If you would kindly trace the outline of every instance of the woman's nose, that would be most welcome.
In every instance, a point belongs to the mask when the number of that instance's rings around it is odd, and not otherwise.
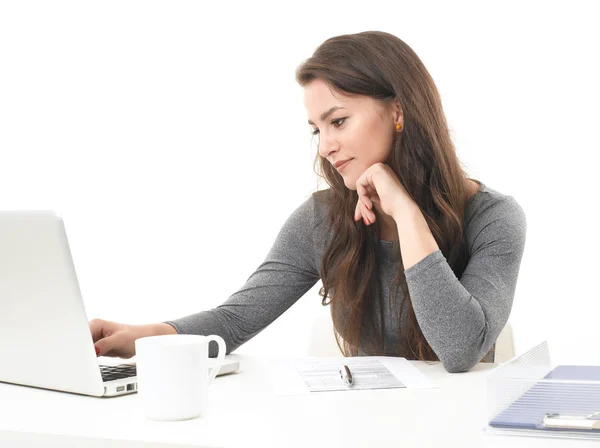
[[[324,158],[328,158],[333,153],[339,150],[339,143],[334,141],[331,138],[325,137],[324,138],[320,138],[318,146],[320,156]]]

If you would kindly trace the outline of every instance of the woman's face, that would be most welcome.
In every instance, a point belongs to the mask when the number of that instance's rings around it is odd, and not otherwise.
[[[363,172],[375,163],[386,162],[391,152],[396,130],[396,123],[404,123],[399,103],[395,102],[386,107],[379,102],[367,96],[349,96],[333,91],[326,82],[317,78],[304,87],[304,102],[313,132],[317,133],[319,154],[333,165],[340,161],[351,160],[337,169],[348,189],[356,190],[356,182]]]

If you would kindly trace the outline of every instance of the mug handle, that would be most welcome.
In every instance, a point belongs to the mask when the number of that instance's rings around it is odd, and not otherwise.
[[[218,346],[217,365],[212,368],[208,377],[208,386],[213,381],[221,367],[223,363],[226,352],[226,344],[222,337],[215,335],[206,336],[207,350],[208,351],[210,341],[214,341],[217,342]]]

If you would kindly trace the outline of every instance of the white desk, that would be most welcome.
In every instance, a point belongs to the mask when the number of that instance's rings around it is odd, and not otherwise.
[[[268,360],[240,355],[232,355],[240,360],[241,372],[217,378],[211,386],[209,411],[206,417],[180,422],[156,422],[145,419],[138,405],[137,394],[107,399],[88,397],[0,383],[0,447],[39,447],[173,447],[177,446],[210,447],[306,446],[343,447],[383,446],[426,447],[459,446],[463,448],[483,446],[482,428],[486,425],[485,390],[485,377],[494,364],[480,364],[468,373],[448,374],[439,363],[432,365],[414,361],[418,369],[439,383],[440,389],[422,390],[404,389],[318,393],[300,396],[277,396],[270,389],[265,371]]]

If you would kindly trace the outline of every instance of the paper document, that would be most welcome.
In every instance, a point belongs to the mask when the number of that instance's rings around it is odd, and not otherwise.
[[[400,388],[407,387],[397,378],[379,361],[366,358],[349,358],[344,360],[316,360],[300,362],[296,362],[296,369],[311,392],[330,391],[352,389],[352,390]],[[340,373],[340,367],[345,364],[350,369],[352,376],[353,382],[351,386],[346,385]]]
[[[357,357],[308,358],[292,360],[275,360],[271,369],[271,383],[277,395],[288,395],[309,394],[317,392],[407,388],[412,389],[426,389],[438,386],[404,358],[393,357]],[[340,374],[343,364],[347,366],[352,373],[352,385],[347,385]]]

